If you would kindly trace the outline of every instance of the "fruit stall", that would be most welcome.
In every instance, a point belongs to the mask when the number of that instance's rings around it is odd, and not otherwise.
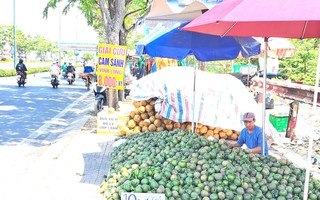
[[[192,69],[185,68],[182,70],[172,67],[158,72],[147,76],[134,83],[130,94],[133,99],[132,110],[129,114],[127,122],[119,125],[119,133],[122,137],[118,138],[112,153],[110,170],[101,185],[101,191],[107,199],[129,199],[127,194],[143,194],[148,195],[159,194],[158,199],[182,200],[197,199],[209,200],[214,199],[303,199],[304,192],[305,170],[297,167],[290,161],[269,156],[260,156],[240,147],[230,148],[228,144],[229,140],[237,141],[242,126],[242,114],[249,111],[259,113],[259,108],[256,103],[239,80],[231,76],[217,76],[204,72],[196,72]],[[320,181],[311,177],[309,184],[309,190],[308,199],[320,200]],[[130,199],[140,199],[135,196]],[[256,120],[259,126],[259,119]]]

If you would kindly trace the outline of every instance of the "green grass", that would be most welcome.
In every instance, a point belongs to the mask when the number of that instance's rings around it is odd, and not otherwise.
[[[32,74],[44,72],[48,72],[50,68],[51,67],[40,67],[38,68],[29,68],[27,72],[27,74]],[[0,77],[4,77],[15,76],[16,74],[16,70],[14,69],[6,70],[0,69]]]
[[[40,67],[36,68],[28,68],[27,74],[33,74],[37,73],[48,72],[50,69],[50,67]],[[0,77],[5,77],[14,76],[16,75],[16,71],[15,69],[11,69],[7,70],[0,69]],[[75,67],[75,68],[82,67],[82,64],[77,64]]]

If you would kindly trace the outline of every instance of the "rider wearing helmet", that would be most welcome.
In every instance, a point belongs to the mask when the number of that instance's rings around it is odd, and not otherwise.
[[[75,78],[75,69],[71,62],[70,61],[67,67],[67,73],[71,72],[72,73],[74,78]]]
[[[20,57],[19,62],[16,66],[16,72],[20,71],[21,72],[24,74],[25,78],[26,80],[27,78],[27,72],[26,74],[27,69],[25,64],[23,63],[23,59],[21,58]]]
[[[56,63],[53,63],[50,68],[50,75],[52,76],[56,76],[56,77],[59,82],[60,78],[59,80],[59,74],[61,74],[61,73],[60,69]]]

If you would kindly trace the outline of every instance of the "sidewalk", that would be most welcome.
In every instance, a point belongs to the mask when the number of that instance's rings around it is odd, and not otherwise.
[[[1,170],[0,177],[0,185],[1,189],[0,200],[18,200],[20,199],[33,200],[95,200],[104,199],[102,194],[99,193],[101,183],[109,171],[112,147],[113,140],[117,137],[116,135],[96,134],[96,117],[90,114],[85,116],[87,123],[81,128],[63,136],[55,141],[54,143],[39,147],[26,144],[19,144],[19,146],[5,147],[0,147],[0,152],[6,152],[6,155],[0,154],[1,161],[0,166]],[[127,105],[120,105],[120,109],[126,109]],[[6,164],[5,160],[10,160],[10,165]]]

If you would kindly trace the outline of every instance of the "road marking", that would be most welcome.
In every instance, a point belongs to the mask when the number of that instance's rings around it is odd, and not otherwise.
[[[0,106],[0,110],[5,111],[15,110],[19,109],[15,106],[9,106],[11,105],[7,106]]]
[[[46,133],[48,132],[48,128],[57,123],[50,123],[56,121],[61,118],[76,105],[80,102],[90,94],[92,93],[89,91],[88,91],[85,93],[80,97],[68,106],[62,111],[58,114],[52,118],[33,133],[28,136],[27,138],[23,139],[21,143],[31,143],[31,141],[29,140],[35,139],[44,133]]]

